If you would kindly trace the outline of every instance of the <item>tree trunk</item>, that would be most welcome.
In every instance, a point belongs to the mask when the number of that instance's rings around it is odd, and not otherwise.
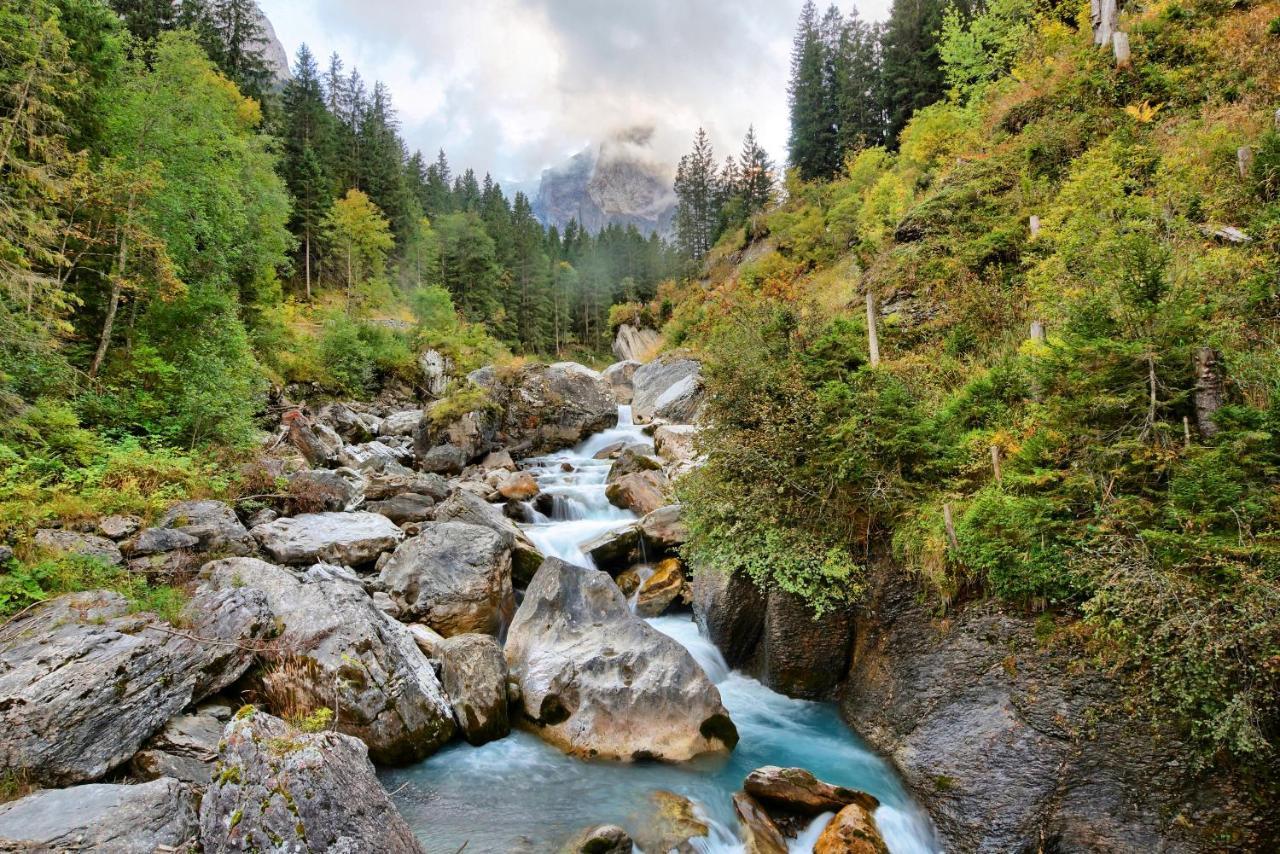
[[[310,238],[310,230],[308,228],[304,230],[304,261],[306,292],[306,297],[309,303],[311,299],[311,261]]]
[[[995,479],[998,484],[1002,482],[1001,455],[1001,448],[997,445],[991,445],[990,450],[991,462]]]
[[[349,245],[347,255],[347,278],[346,299],[349,304],[351,300],[353,287],[353,251]]]
[[[1046,340],[1046,332],[1044,323],[1038,320],[1032,322],[1030,328],[1030,337],[1033,342],[1040,344],[1044,344]]]
[[[1117,27],[1118,16],[1121,0],[1091,0],[1091,23],[1093,31],[1095,44],[1100,47],[1105,47],[1111,44],[1113,35]]]
[[[1208,438],[1213,436],[1220,430],[1213,417],[1226,401],[1225,380],[1222,369],[1220,354],[1214,348],[1204,347],[1197,351],[1195,361],[1196,384],[1194,398],[1196,420],[1198,429],[1202,436]]]
[[[878,319],[875,297],[869,290],[865,295],[868,333],[868,340],[870,364],[873,368],[880,364],[880,352],[877,327]]]
[[[1252,169],[1254,155],[1251,147],[1247,146],[1241,146],[1237,152],[1237,161],[1239,174],[1241,179],[1247,179]]]
[[[1122,69],[1129,68],[1131,64],[1131,53],[1128,33],[1121,31],[1117,31],[1112,35],[1113,49],[1117,67]]]
[[[949,502],[943,504],[943,510],[944,524],[949,544],[953,551],[959,551],[959,545],[954,522],[952,506]]]
[[[127,225],[131,219],[134,199],[131,195],[126,211],[125,228],[121,230],[116,265],[116,275],[112,277],[112,290],[97,349],[88,374],[90,379],[95,378],[102,365],[109,347],[110,341],[122,291],[122,283],[126,273],[128,245]]]

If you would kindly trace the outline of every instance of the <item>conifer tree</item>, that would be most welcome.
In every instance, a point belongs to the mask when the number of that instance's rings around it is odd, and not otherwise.
[[[711,145],[704,129],[699,128],[696,134],[693,151],[681,158],[677,170],[674,189],[677,198],[676,225],[677,243],[687,256],[696,260],[704,257],[715,239],[719,213],[717,205],[718,183],[715,160]]]
[[[883,36],[882,49],[882,92],[887,114],[885,133],[885,142],[895,146],[899,135],[914,112],[937,101],[945,94],[946,85],[938,51],[938,38],[944,22],[944,12],[951,4],[943,0],[894,0]],[[961,1],[955,7],[965,14],[969,4]]]
[[[813,0],[805,0],[794,40],[791,59],[791,77],[788,91],[790,112],[789,160],[805,181],[829,176],[834,144],[834,129],[831,122],[826,73],[826,63],[822,31]]]
[[[333,119],[326,108],[318,64],[306,44],[300,47],[295,63],[294,75],[283,90],[281,131],[283,146],[281,171],[294,200],[291,228],[299,236],[300,266],[303,273],[306,294],[309,300],[312,292],[313,264],[317,257],[316,241],[322,219],[332,203],[335,193],[331,165],[333,157],[334,131]]]
[[[745,215],[749,216],[767,207],[772,198],[774,181],[773,164],[767,153],[759,143],[754,130],[754,126],[749,126],[738,162],[737,172],[739,176],[737,192],[743,201]]]

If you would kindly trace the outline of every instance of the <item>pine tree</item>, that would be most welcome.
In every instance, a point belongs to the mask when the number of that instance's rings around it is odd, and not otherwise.
[[[882,69],[883,101],[887,108],[885,142],[896,147],[898,136],[914,112],[939,100],[947,91],[938,51],[938,36],[943,24],[945,11],[951,4],[945,0],[894,0],[882,43]],[[957,8],[963,13],[967,13],[968,3],[957,3]]]
[[[405,180],[405,152],[403,143],[398,133],[398,124],[386,86],[379,81],[374,87],[372,96],[360,119],[358,134],[360,163],[357,172],[361,179],[361,185],[371,198],[391,221],[395,234],[402,237],[413,227],[413,217],[409,209],[409,196]]]
[[[674,189],[677,199],[677,205],[675,226],[677,243],[688,257],[698,260],[705,256],[715,239],[719,215],[717,204],[718,184],[715,161],[710,142],[704,129],[698,128],[692,152],[682,157],[677,168]]]
[[[767,153],[759,143],[754,131],[754,126],[749,126],[738,162],[737,173],[739,177],[737,187],[737,193],[742,199],[747,217],[766,208],[772,199],[774,183],[773,164]]]
[[[173,0],[111,0],[111,6],[120,16],[128,30],[143,44],[154,41],[161,33],[174,28],[178,22],[178,11]]]
[[[855,8],[846,18],[838,46],[837,75],[833,87],[837,116],[837,148],[842,159],[850,151],[881,144],[883,139],[885,119],[881,98],[879,55],[880,30],[877,25],[868,25],[859,18]]]
[[[316,240],[322,219],[333,202],[335,191],[331,167],[333,157],[334,125],[332,117],[326,108],[318,65],[306,44],[300,47],[295,63],[294,76],[283,89],[281,131],[283,147],[281,171],[294,200],[291,228],[299,237],[300,265],[303,272],[306,296],[311,298],[314,261],[317,256]]]
[[[265,35],[261,15],[255,0],[204,0],[209,27],[206,31],[214,36],[213,40],[205,39],[205,47],[211,57],[226,76],[238,85],[242,92],[261,101],[271,85],[272,73],[261,53]]]
[[[791,78],[788,91],[790,111],[789,161],[805,181],[830,177],[834,146],[834,128],[831,121],[827,82],[825,76],[827,70],[822,31],[813,0],[806,0],[801,13],[791,57]]]

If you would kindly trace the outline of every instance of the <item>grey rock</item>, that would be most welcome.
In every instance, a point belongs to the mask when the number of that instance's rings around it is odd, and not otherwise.
[[[580,545],[581,550],[591,558],[596,568],[615,576],[630,567],[637,557],[640,543],[640,528],[634,524],[604,533]]]
[[[677,465],[691,463],[697,456],[694,444],[698,431],[696,426],[688,424],[663,424],[656,428],[653,436],[656,453],[667,464]]]
[[[189,549],[180,549],[175,551],[163,552],[127,559],[126,566],[129,572],[141,576],[145,576],[151,583],[179,583],[189,577],[206,558]]]
[[[374,502],[366,505],[368,510],[385,516],[398,525],[402,525],[409,522],[422,522],[432,518],[435,502],[431,497],[414,493],[405,493],[383,501]]]
[[[441,475],[430,473],[418,473],[407,469],[403,472],[386,470],[382,472],[368,475],[364,487],[365,497],[371,501],[386,500],[405,493],[412,493],[429,497],[436,502],[444,500],[451,491],[447,481]]]
[[[274,521],[280,517],[280,514],[271,508],[264,507],[257,510],[247,517],[246,522],[246,527],[250,528],[258,525],[265,524]]]
[[[347,854],[374,851],[395,854],[420,854],[424,851],[380,784],[361,741],[336,732],[304,733],[261,711],[239,715],[226,728],[219,757],[220,772],[202,799],[199,819],[201,843],[206,854],[229,852],[291,852],[320,851]]]
[[[301,574],[254,559],[237,558],[209,563],[201,572],[209,589],[255,589],[263,592],[281,628],[280,643],[302,665],[290,687],[306,708],[339,707],[338,729],[363,740],[376,760],[387,763],[413,762],[428,755],[453,736],[454,729],[450,707],[432,667],[416,645],[407,628],[377,608],[354,574],[321,564]]]
[[[436,508],[435,521],[458,521],[489,528],[497,533],[512,550],[512,578],[516,583],[525,584],[533,577],[544,557],[523,531],[507,518],[498,505],[491,504],[478,495],[465,490],[459,490]]]
[[[0,806],[0,850],[40,852],[91,851],[106,854],[152,854],[160,850],[180,850],[198,833],[193,793],[177,779],[164,778],[137,785],[93,784],[38,791],[21,799]]]
[[[627,475],[650,471],[662,471],[662,461],[648,452],[646,446],[630,446],[620,450],[610,468],[607,478],[605,483],[614,483]]]
[[[766,598],[747,576],[739,573],[728,574],[709,568],[694,568],[692,586],[694,616],[704,634],[715,644],[731,667],[742,668],[751,663],[763,631]]]
[[[139,530],[141,523],[137,516],[116,514],[105,517],[98,522],[98,529],[101,534],[112,540],[118,541],[127,538]]]
[[[598,825],[584,829],[559,848],[559,854],[630,854],[634,849],[633,841],[623,828],[615,825]]]
[[[68,554],[93,558],[112,566],[120,566],[124,560],[120,549],[114,542],[101,536],[58,529],[40,529],[35,532],[34,541],[37,548],[56,554]]]
[[[846,806],[857,803],[870,812],[876,810],[880,803],[875,797],[864,792],[839,786],[834,786],[818,779],[806,769],[764,766],[751,771],[744,781],[743,790],[768,808],[780,808],[786,811],[812,816],[827,812],[838,812]]]
[[[688,540],[688,527],[682,520],[682,513],[680,504],[671,504],[659,508],[645,515],[639,524],[647,558],[654,559],[672,554]]]
[[[280,519],[254,528],[251,532],[266,553],[276,562],[293,565],[304,565],[320,561],[356,566],[372,563],[382,552],[392,550],[404,537],[404,533],[385,516],[367,512],[346,513],[312,513]]]
[[[505,389],[504,412],[502,432],[506,445],[530,453],[547,453],[574,445],[591,434],[616,425],[617,410],[610,386],[598,372],[574,362],[559,362],[549,365],[531,365],[523,369],[515,382]]]
[[[446,639],[434,646],[440,665],[441,678],[452,705],[456,722],[465,739],[473,745],[480,745],[506,736],[510,730],[507,686],[508,672],[502,648],[494,637],[483,634],[461,634]]]
[[[338,453],[338,461],[343,465],[359,471],[382,471],[390,464],[405,464],[413,459],[412,451],[375,440],[359,444],[346,446]]]
[[[487,470],[502,469],[510,471],[516,471],[516,466],[509,452],[503,450],[499,450],[488,453],[480,463],[481,468]]]
[[[452,444],[443,444],[433,447],[419,458],[418,465],[422,471],[448,475],[455,475],[460,474],[467,464],[468,455],[462,448]]]
[[[602,372],[602,376],[610,385],[615,400],[618,404],[626,405],[631,403],[634,391],[632,383],[632,378],[636,370],[640,367],[641,363],[632,359],[620,361],[608,367]]]
[[[380,426],[380,436],[411,436],[416,429],[423,415],[423,410],[416,409],[392,413],[383,419]]]
[[[14,551],[8,546],[4,545],[0,545],[0,567],[5,567],[8,563],[14,559]]]
[[[188,704],[224,688],[243,674],[252,663],[254,644],[272,629],[271,615],[264,597],[250,589],[196,594],[187,607],[189,626],[179,631],[147,614],[131,614],[128,602],[119,594],[97,591],[61,596],[0,628],[0,770],[23,774],[39,784],[64,785],[95,780],[128,760],[151,735]]]
[[[498,427],[498,414],[493,408],[485,407],[464,414],[445,423],[437,423],[431,412],[438,406],[445,405],[441,400],[426,410],[414,435],[414,452],[421,459],[437,446],[447,444],[461,449],[465,460],[475,459],[494,449]]]
[[[362,500],[365,480],[361,473],[347,467],[333,469],[315,469],[296,472],[289,476],[290,508],[293,512],[338,512],[352,510],[359,506]]]
[[[192,550],[200,543],[197,538],[181,531],[162,527],[153,527],[142,530],[135,538],[123,546],[131,557],[142,557],[161,554],[185,549]]]
[[[799,596],[777,589],[769,590],[761,643],[759,672],[762,681],[771,688],[789,696],[808,698],[825,698],[841,680],[848,667],[854,628],[851,615],[844,609],[833,609],[818,617]]]
[[[668,504],[669,481],[661,471],[646,470],[623,475],[606,486],[606,495],[610,502],[616,506],[644,516]]]
[[[291,410],[281,419],[289,439],[312,467],[327,467],[336,464],[344,443],[341,437],[332,427],[311,419],[299,410]]]
[[[548,558],[534,577],[510,629],[505,649],[508,665],[521,690],[521,710],[541,737],[572,754],[624,760],[647,758],[681,762],[701,753],[730,751],[737,743],[737,732],[721,702],[718,690],[683,647],[631,613],[617,585],[604,573],[574,566],[555,558]]]
[[[452,370],[452,361],[436,350],[427,350],[418,356],[418,364],[422,375],[424,391],[429,398],[434,399],[443,398],[448,391],[449,383],[449,375]]]
[[[316,416],[316,421],[327,425],[337,432],[345,441],[358,443],[368,441],[376,435],[376,431],[370,432],[369,423],[358,413],[344,403],[335,402],[326,405],[320,409]]]
[[[661,343],[661,336],[656,330],[631,324],[621,324],[615,334],[615,339],[612,346],[613,355],[620,360],[635,360],[647,358]]]
[[[203,713],[180,715],[170,720],[131,760],[130,769],[134,777],[144,780],[172,777],[201,788],[208,785],[212,777],[212,769],[225,722],[213,714]]]
[[[515,605],[511,579],[511,549],[506,540],[490,528],[462,522],[436,522],[423,524],[420,534],[401,543],[380,571],[379,579],[386,591],[400,607],[404,618],[424,623],[445,637],[475,632],[499,636],[514,614]]]
[[[196,538],[198,550],[245,556],[256,552],[256,544],[231,507],[224,502],[213,500],[182,501],[170,507],[157,523],[159,527],[172,529]]]
[[[694,417],[677,417],[686,415],[684,410],[693,409],[688,415],[694,415],[700,402],[701,364],[693,359],[672,355],[665,355],[638,368],[632,378],[634,390],[632,405],[633,417],[637,423],[648,423],[658,416],[677,423],[691,423]],[[665,414],[659,414],[660,408]]]

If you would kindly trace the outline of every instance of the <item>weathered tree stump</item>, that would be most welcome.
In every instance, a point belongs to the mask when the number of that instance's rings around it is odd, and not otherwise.
[[[1131,56],[1129,38],[1128,33],[1121,31],[1116,31],[1112,37],[1113,49],[1117,67],[1122,69],[1131,67]]]
[[[1247,179],[1252,171],[1254,156],[1252,148],[1248,146],[1241,146],[1237,152],[1237,162],[1239,174],[1241,179]]]
[[[878,314],[874,294],[869,291],[865,295],[868,332],[869,359],[872,367],[878,366],[880,362],[880,352],[878,336]]]
[[[1207,438],[1215,435],[1220,429],[1214,417],[1226,400],[1225,378],[1221,362],[1221,356],[1215,348],[1203,347],[1198,349],[1195,359],[1196,384],[1194,398],[1197,427],[1201,435]]]
[[[1117,31],[1119,10],[1121,6],[1121,0],[1091,0],[1091,22],[1095,44],[1100,47],[1105,47],[1112,43],[1112,36]]]

